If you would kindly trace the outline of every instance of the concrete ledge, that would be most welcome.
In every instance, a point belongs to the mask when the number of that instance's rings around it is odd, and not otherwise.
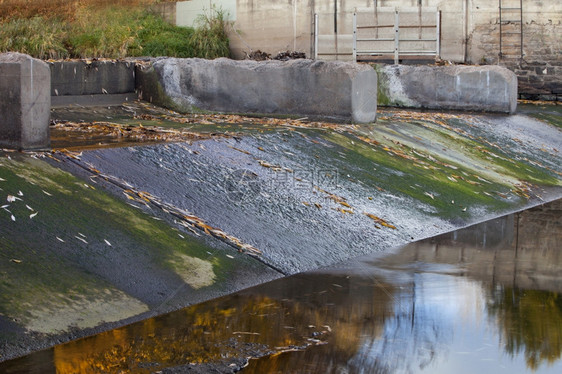
[[[252,61],[238,61],[222,58],[214,60],[165,58],[154,60],[151,65],[137,66],[137,89],[142,99],[177,110],[190,112],[199,109],[226,112],[249,112],[269,114],[289,114],[346,120],[362,123],[374,122],[376,116],[377,86],[377,75],[369,65],[341,62],[328,62],[305,60],[256,62]]]
[[[0,147],[19,149],[44,149],[50,147],[50,137],[49,126],[51,101],[50,90],[50,74],[49,67],[46,63],[24,54],[16,53],[0,54]]]
[[[449,66],[445,67],[433,66],[420,66],[392,65],[382,66],[378,65],[376,69],[379,76],[379,88],[378,95],[379,105],[401,107],[424,108],[444,110],[467,110],[514,113],[517,105],[517,76],[508,69],[498,66]]]
[[[78,95],[119,94],[133,92],[135,91],[135,66],[134,62],[110,60],[96,60],[92,61],[82,60],[74,61],[58,61],[50,63],[52,84],[51,93],[52,96]]]
[[[107,106],[120,105],[126,102],[132,102],[137,100],[137,93],[126,93],[124,94],[93,95],[53,96],[51,97],[52,107],[82,106],[84,107],[91,106]]]

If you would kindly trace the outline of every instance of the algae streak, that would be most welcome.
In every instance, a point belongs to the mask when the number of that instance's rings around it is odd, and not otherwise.
[[[96,177],[86,182],[51,166],[44,161],[16,154],[0,157],[0,198],[3,202],[0,211],[0,317],[13,319],[29,330],[47,333],[58,333],[73,327],[83,328],[96,326],[104,322],[118,321],[163,306],[179,289],[199,300],[196,291],[211,287],[217,290],[224,286],[216,282],[226,279],[232,261],[222,253],[201,240],[194,239],[132,206],[98,189]]]

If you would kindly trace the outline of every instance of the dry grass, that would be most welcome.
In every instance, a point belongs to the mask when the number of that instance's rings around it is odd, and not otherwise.
[[[150,6],[161,1],[153,0],[0,0],[0,52],[16,51],[43,59],[80,58],[105,57],[110,58],[122,58],[130,56],[163,56],[216,58],[230,55],[228,37],[224,31],[226,24],[224,13],[220,10],[213,9],[211,13],[201,18],[197,29],[180,27],[169,24]]]
[[[57,17],[69,20],[74,19],[76,13],[79,8],[88,7],[101,7],[118,5],[135,7],[148,5],[160,2],[171,1],[169,0],[82,0],[0,0],[0,20],[4,19],[19,18],[30,18],[36,16],[40,16],[48,18],[53,17]]]

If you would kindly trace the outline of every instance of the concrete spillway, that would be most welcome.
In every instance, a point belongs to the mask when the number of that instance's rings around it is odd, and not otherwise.
[[[392,111],[382,112],[376,125],[356,126],[292,120],[275,120],[222,116],[185,117],[154,108],[148,113],[133,104],[122,117],[99,108],[87,111],[95,117],[81,128],[102,128],[99,119],[114,123],[115,136],[125,137],[128,130],[116,124],[144,124],[146,136],[148,125],[168,126],[168,132],[189,129],[193,139],[163,144],[85,150],[80,154],[69,153],[21,155],[5,152],[0,162],[0,194],[5,206],[1,211],[0,239],[3,250],[0,265],[0,307],[4,358],[23,353],[20,344],[30,350],[215,297],[287,274],[326,266],[363,254],[372,253],[561,197],[560,128],[527,115],[491,116]],[[58,122],[79,114],[61,111],[53,113]],[[102,137],[84,132],[79,137],[94,137],[97,144]]]

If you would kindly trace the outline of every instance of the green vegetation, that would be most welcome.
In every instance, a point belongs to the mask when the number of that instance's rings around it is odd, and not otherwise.
[[[96,57],[117,58],[145,56],[200,57],[209,59],[229,56],[229,43],[225,28],[227,24],[223,10],[212,9],[207,14],[200,17],[197,28],[180,27],[169,24],[158,14],[142,4],[126,6],[118,5],[101,4],[77,6],[70,12],[68,8],[62,7],[60,13],[38,9],[34,12],[29,11],[22,15],[18,13],[8,16],[0,7],[0,52],[15,51],[28,54],[34,57],[44,59],[79,58],[91,58]]]

